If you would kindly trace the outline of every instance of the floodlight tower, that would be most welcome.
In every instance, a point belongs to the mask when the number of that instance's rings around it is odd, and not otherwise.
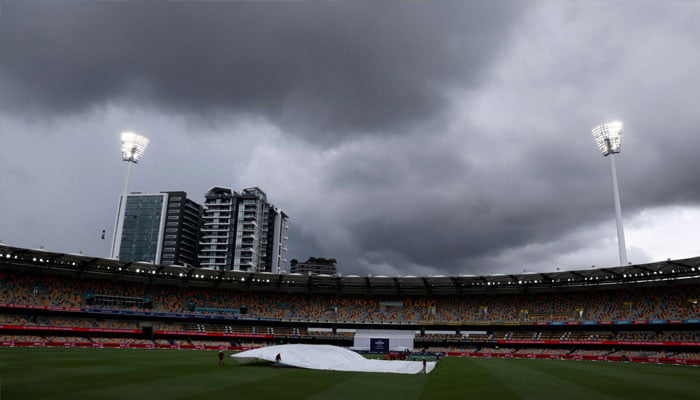
[[[622,220],[620,200],[615,163],[613,154],[620,153],[622,131],[623,125],[620,121],[613,121],[597,126],[592,130],[592,134],[598,147],[604,156],[609,156],[611,168],[614,200],[618,238],[619,256],[620,265],[627,265],[627,260],[626,247]]]
[[[126,207],[126,199],[127,197],[132,165],[138,163],[142,157],[149,142],[149,139],[134,132],[123,132],[121,135],[121,151],[123,161],[127,162],[127,171],[122,194],[119,204],[119,208],[117,218],[115,225],[113,241],[110,256],[112,258],[118,258],[120,241],[116,240],[121,234],[123,227],[124,215]]]

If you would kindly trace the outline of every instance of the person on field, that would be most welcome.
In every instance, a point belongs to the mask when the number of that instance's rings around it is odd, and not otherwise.
[[[224,360],[224,351],[220,351],[218,354],[219,364],[220,367],[224,365],[225,365]]]
[[[281,355],[282,354],[278,353],[275,358],[275,368],[278,368],[280,364],[281,360]]]
[[[427,374],[427,362],[425,357],[423,357],[422,361],[423,367],[422,372],[423,374]]]

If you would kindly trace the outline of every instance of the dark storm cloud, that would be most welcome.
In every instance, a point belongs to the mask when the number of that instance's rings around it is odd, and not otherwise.
[[[137,2],[11,2],[4,5],[0,25],[0,80],[6,88],[0,96],[0,105],[5,109],[68,114],[119,99],[154,104],[167,112],[191,114],[206,118],[218,114],[258,114],[287,130],[311,135],[328,142],[349,132],[376,132],[400,129],[438,114],[446,102],[442,92],[454,85],[473,85],[478,79],[509,34],[519,7],[511,3],[474,2],[466,3],[380,3],[348,2],[335,3],[303,2],[177,2],[141,1]]]
[[[620,118],[625,124],[622,154],[616,157],[625,223],[652,209],[654,219],[676,206],[700,211],[700,176],[697,95],[700,91],[700,7],[688,2],[638,3],[530,3],[516,10],[511,2],[309,3],[147,2],[85,3],[5,3],[0,21],[0,127],[23,135],[1,135],[5,208],[3,240],[46,244],[62,227],[111,226],[114,198],[121,182],[113,163],[119,163],[115,137],[126,121],[153,140],[132,185],[132,191],[186,190],[198,201],[209,186],[263,187],[271,201],[291,214],[288,258],[334,257],[344,273],[400,274],[518,272],[533,265],[542,268],[615,264],[617,258],[609,162],[596,149],[589,129],[609,119]],[[44,215],[43,188],[54,188],[61,205]],[[628,237],[631,262],[649,261],[646,251]],[[83,143],[89,151],[71,147],[58,156],[54,150],[66,143]],[[82,216],[89,203],[101,204],[103,209],[90,208],[99,224]],[[56,250],[72,248],[78,239],[66,237]],[[91,193],[87,195],[80,206],[74,204],[76,193]],[[63,176],[78,177],[90,170],[89,179],[68,179]],[[32,223],[15,221],[30,215]]]
[[[643,84],[630,75],[624,62],[610,70],[620,86],[606,94],[615,105],[588,103],[588,97],[600,88],[589,83],[598,72],[580,64],[577,71],[565,68],[575,78],[531,92],[526,87],[510,99],[498,97],[498,114],[509,120],[501,130],[465,126],[464,141],[442,135],[442,143],[417,136],[400,143],[390,142],[352,154],[352,158],[332,169],[327,177],[329,182],[342,182],[340,197],[350,197],[360,193],[346,223],[367,260],[382,258],[391,264],[421,270],[412,266],[425,266],[424,270],[481,273],[502,269],[491,260],[497,255],[520,248],[522,257],[511,260],[510,269],[531,264],[533,259],[551,259],[554,254],[564,255],[592,245],[602,238],[615,236],[614,229],[609,159],[601,157],[588,130],[600,122],[601,110],[612,111],[626,120],[622,154],[616,156],[623,209],[628,221],[646,209],[671,205],[697,206],[700,202],[700,165],[697,161],[700,136],[695,133],[700,120],[689,104],[693,97],[688,88],[700,89],[696,82],[688,81],[685,74],[663,79],[663,86],[653,74]],[[649,261],[642,249],[634,249],[635,243],[628,240],[631,262]],[[576,93],[570,102],[552,105],[550,98],[556,98],[563,91]],[[596,48],[582,40],[578,47],[579,59]],[[631,49],[621,57],[633,62],[643,57],[636,49]],[[685,65],[700,65],[700,59],[693,54],[678,60]],[[575,234],[606,223],[609,231]],[[373,264],[360,269],[371,274]],[[533,76],[531,85],[537,86],[537,76]],[[650,101],[651,95],[665,100]]]
[[[600,156],[589,134],[584,130],[576,140],[551,138],[548,143],[559,151],[541,151],[541,141],[532,146],[520,143],[517,157],[496,156],[487,164],[463,162],[459,154],[461,148],[436,150],[425,157],[433,160],[430,168],[411,168],[400,162],[374,162],[371,157],[357,159],[357,163],[367,170],[392,172],[380,174],[388,179],[361,179],[362,187],[353,186],[345,195],[364,194],[351,214],[355,217],[347,223],[357,246],[367,254],[382,254],[386,260],[394,259],[398,265],[418,265],[443,273],[484,273],[500,269],[484,260],[508,250],[542,246],[540,250],[528,250],[531,259],[545,259],[591,245],[597,237],[590,235],[565,238],[573,232],[607,222],[608,236],[614,236],[613,209],[609,160]],[[623,209],[628,221],[644,209],[672,204],[700,205],[700,166],[696,159],[696,149],[700,148],[700,138],[695,138],[691,129],[676,134],[682,141],[657,141],[654,123],[647,126],[629,126],[634,141],[617,158]],[[530,260],[521,258],[510,265],[510,269],[529,264]],[[375,197],[370,193],[392,190],[395,196]],[[473,140],[486,143],[491,138],[474,135]],[[646,154],[643,148],[651,143],[659,144]],[[665,160],[665,154],[674,154],[673,160]],[[641,258],[629,258],[634,262],[649,261]],[[365,210],[372,210],[369,216],[361,218]],[[354,170],[342,169],[341,175]],[[364,268],[364,272],[371,273],[372,268]],[[636,244],[628,239],[630,247]],[[545,245],[559,242],[557,246]]]
[[[378,207],[381,211],[366,219],[349,224],[354,236],[358,241],[358,247],[370,252],[397,252],[418,265],[430,266],[442,271],[465,271],[464,257],[473,260],[500,252],[505,249],[541,242],[547,242],[581,224],[595,222],[609,217],[608,194],[605,190],[603,201],[595,197],[582,181],[576,188],[562,188],[570,176],[565,172],[554,170],[534,175],[525,165],[511,165],[500,174],[486,166],[472,166],[470,173],[468,168],[456,169],[455,154],[441,153],[441,159],[435,159],[436,168],[445,167],[442,179],[413,186],[415,190],[411,199],[397,198],[387,203],[368,201],[365,208]],[[412,186],[410,182],[402,181],[394,186]],[[468,270],[475,270],[480,266],[468,263]],[[605,204],[604,213],[600,213],[601,203]],[[377,188],[364,190],[370,193]]]

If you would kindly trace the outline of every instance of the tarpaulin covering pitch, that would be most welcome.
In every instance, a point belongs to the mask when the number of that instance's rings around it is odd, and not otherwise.
[[[281,357],[280,361],[281,365],[310,369],[339,371],[393,373],[406,374],[415,374],[423,372],[423,361],[370,360],[357,353],[347,349],[335,346],[327,345],[288,344],[284,345],[270,346],[242,352],[230,356],[242,364],[260,361],[267,361],[274,362],[277,355]],[[436,362],[426,362],[426,373],[432,372]]]

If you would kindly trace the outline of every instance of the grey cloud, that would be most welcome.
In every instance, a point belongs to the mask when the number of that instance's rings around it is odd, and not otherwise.
[[[20,57],[0,59],[0,82],[13,88],[0,95],[0,105],[21,131],[19,107],[32,107],[31,118],[53,115],[63,137],[84,139],[88,132],[72,135],[70,115],[94,117],[92,125],[75,124],[75,129],[97,129],[102,136],[116,134],[125,119],[150,131],[153,142],[136,178],[140,190],[187,190],[196,199],[211,185],[261,186],[275,204],[291,212],[288,258],[337,257],[344,273],[400,274],[518,272],[523,269],[613,264],[617,253],[599,240],[615,236],[609,164],[598,152],[589,131],[604,118],[621,118],[626,125],[622,154],[616,159],[626,221],[651,208],[680,204],[696,207],[700,204],[700,164],[696,161],[700,140],[697,106],[700,30],[688,21],[700,15],[700,7],[685,3],[573,4],[537,3],[522,14],[505,3],[312,4],[206,3],[202,5],[83,4],[11,3],[3,8],[0,41],[3,53]],[[3,180],[14,185],[5,194],[19,210],[24,202],[18,181],[3,167]],[[45,165],[38,156],[28,197],[39,199]],[[110,129],[100,129],[99,109],[106,103],[123,111],[110,119]],[[643,258],[652,253],[628,241],[631,257]],[[109,200],[116,196],[121,177],[112,171]],[[51,126],[28,126],[26,132],[37,137]],[[224,128],[205,124],[209,115],[226,121]],[[127,107],[139,108],[139,103],[148,104],[135,119]],[[8,227],[2,237],[21,237]],[[110,225],[114,210],[106,206],[107,221]],[[72,194],[62,193],[62,203],[69,204]],[[71,226],[87,225],[80,215]],[[51,216],[53,227],[60,227],[59,216]],[[114,151],[91,147],[96,155]],[[166,124],[176,113],[183,121]],[[74,166],[75,175],[91,166]],[[92,176],[89,185],[105,185]],[[27,25],[30,14],[38,24]],[[23,163],[19,153],[11,159]]]
[[[192,115],[206,120],[220,113],[261,115],[286,129],[329,143],[351,132],[376,133],[388,130],[398,131],[414,122],[432,118],[445,106],[444,90],[454,85],[474,85],[508,35],[520,8],[513,4],[485,2],[471,3],[358,3],[182,2],[128,2],[11,2],[4,5],[0,27],[0,80],[8,89],[0,98],[0,107],[6,110],[27,110],[49,113],[71,113],[116,100],[152,104],[166,111]]]
[[[585,229],[608,221],[613,235],[614,228],[609,160],[598,153],[588,130],[599,122],[598,111],[581,97],[571,108],[571,116],[549,118],[547,123],[531,126],[518,124],[517,117],[528,120],[527,109],[508,115],[513,121],[506,132],[470,129],[468,147],[455,136],[445,140],[446,144],[425,146],[413,138],[400,144],[384,143],[362,154],[352,154],[353,164],[338,165],[327,176],[328,182],[342,182],[348,186],[341,196],[359,195],[348,227],[364,254],[382,254],[403,266],[422,265],[441,271],[461,272],[513,268],[519,262],[495,263],[494,255],[522,248],[522,265],[533,264],[533,259],[552,259],[552,254],[567,254],[590,244],[590,237],[568,240],[557,246],[543,246],[548,243],[557,243],[568,232]],[[616,156],[625,218],[631,218],[646,208],[675,204],[696,205],[700,203],[700,163],[696,161],[700,138],[693,129],[700,121],[695,114],[683,108],[689,98],[676,96],[678,86],[670,85],[653,93],[666,101],[652,113],[648,112],[649,103],[628,102],[616,108],[628,122],[623,142],[623,153]],[[638,99],[649,95],[648,89],[620,74],[617,78],[625,84],[611,96]],[[643,259],[645,253],[632,244],[629,253]],[[586,91],[587,83],[568,82],[581,93]],[[541,96],[529,96],[531,102],[546,102],[546,93]],[[417,153],[423,158],[419,165],[409,162]],[[592,264],[601,264],[594,251],[590,251]],[[687,63],[698,64],[698,58],[688,57]]]

